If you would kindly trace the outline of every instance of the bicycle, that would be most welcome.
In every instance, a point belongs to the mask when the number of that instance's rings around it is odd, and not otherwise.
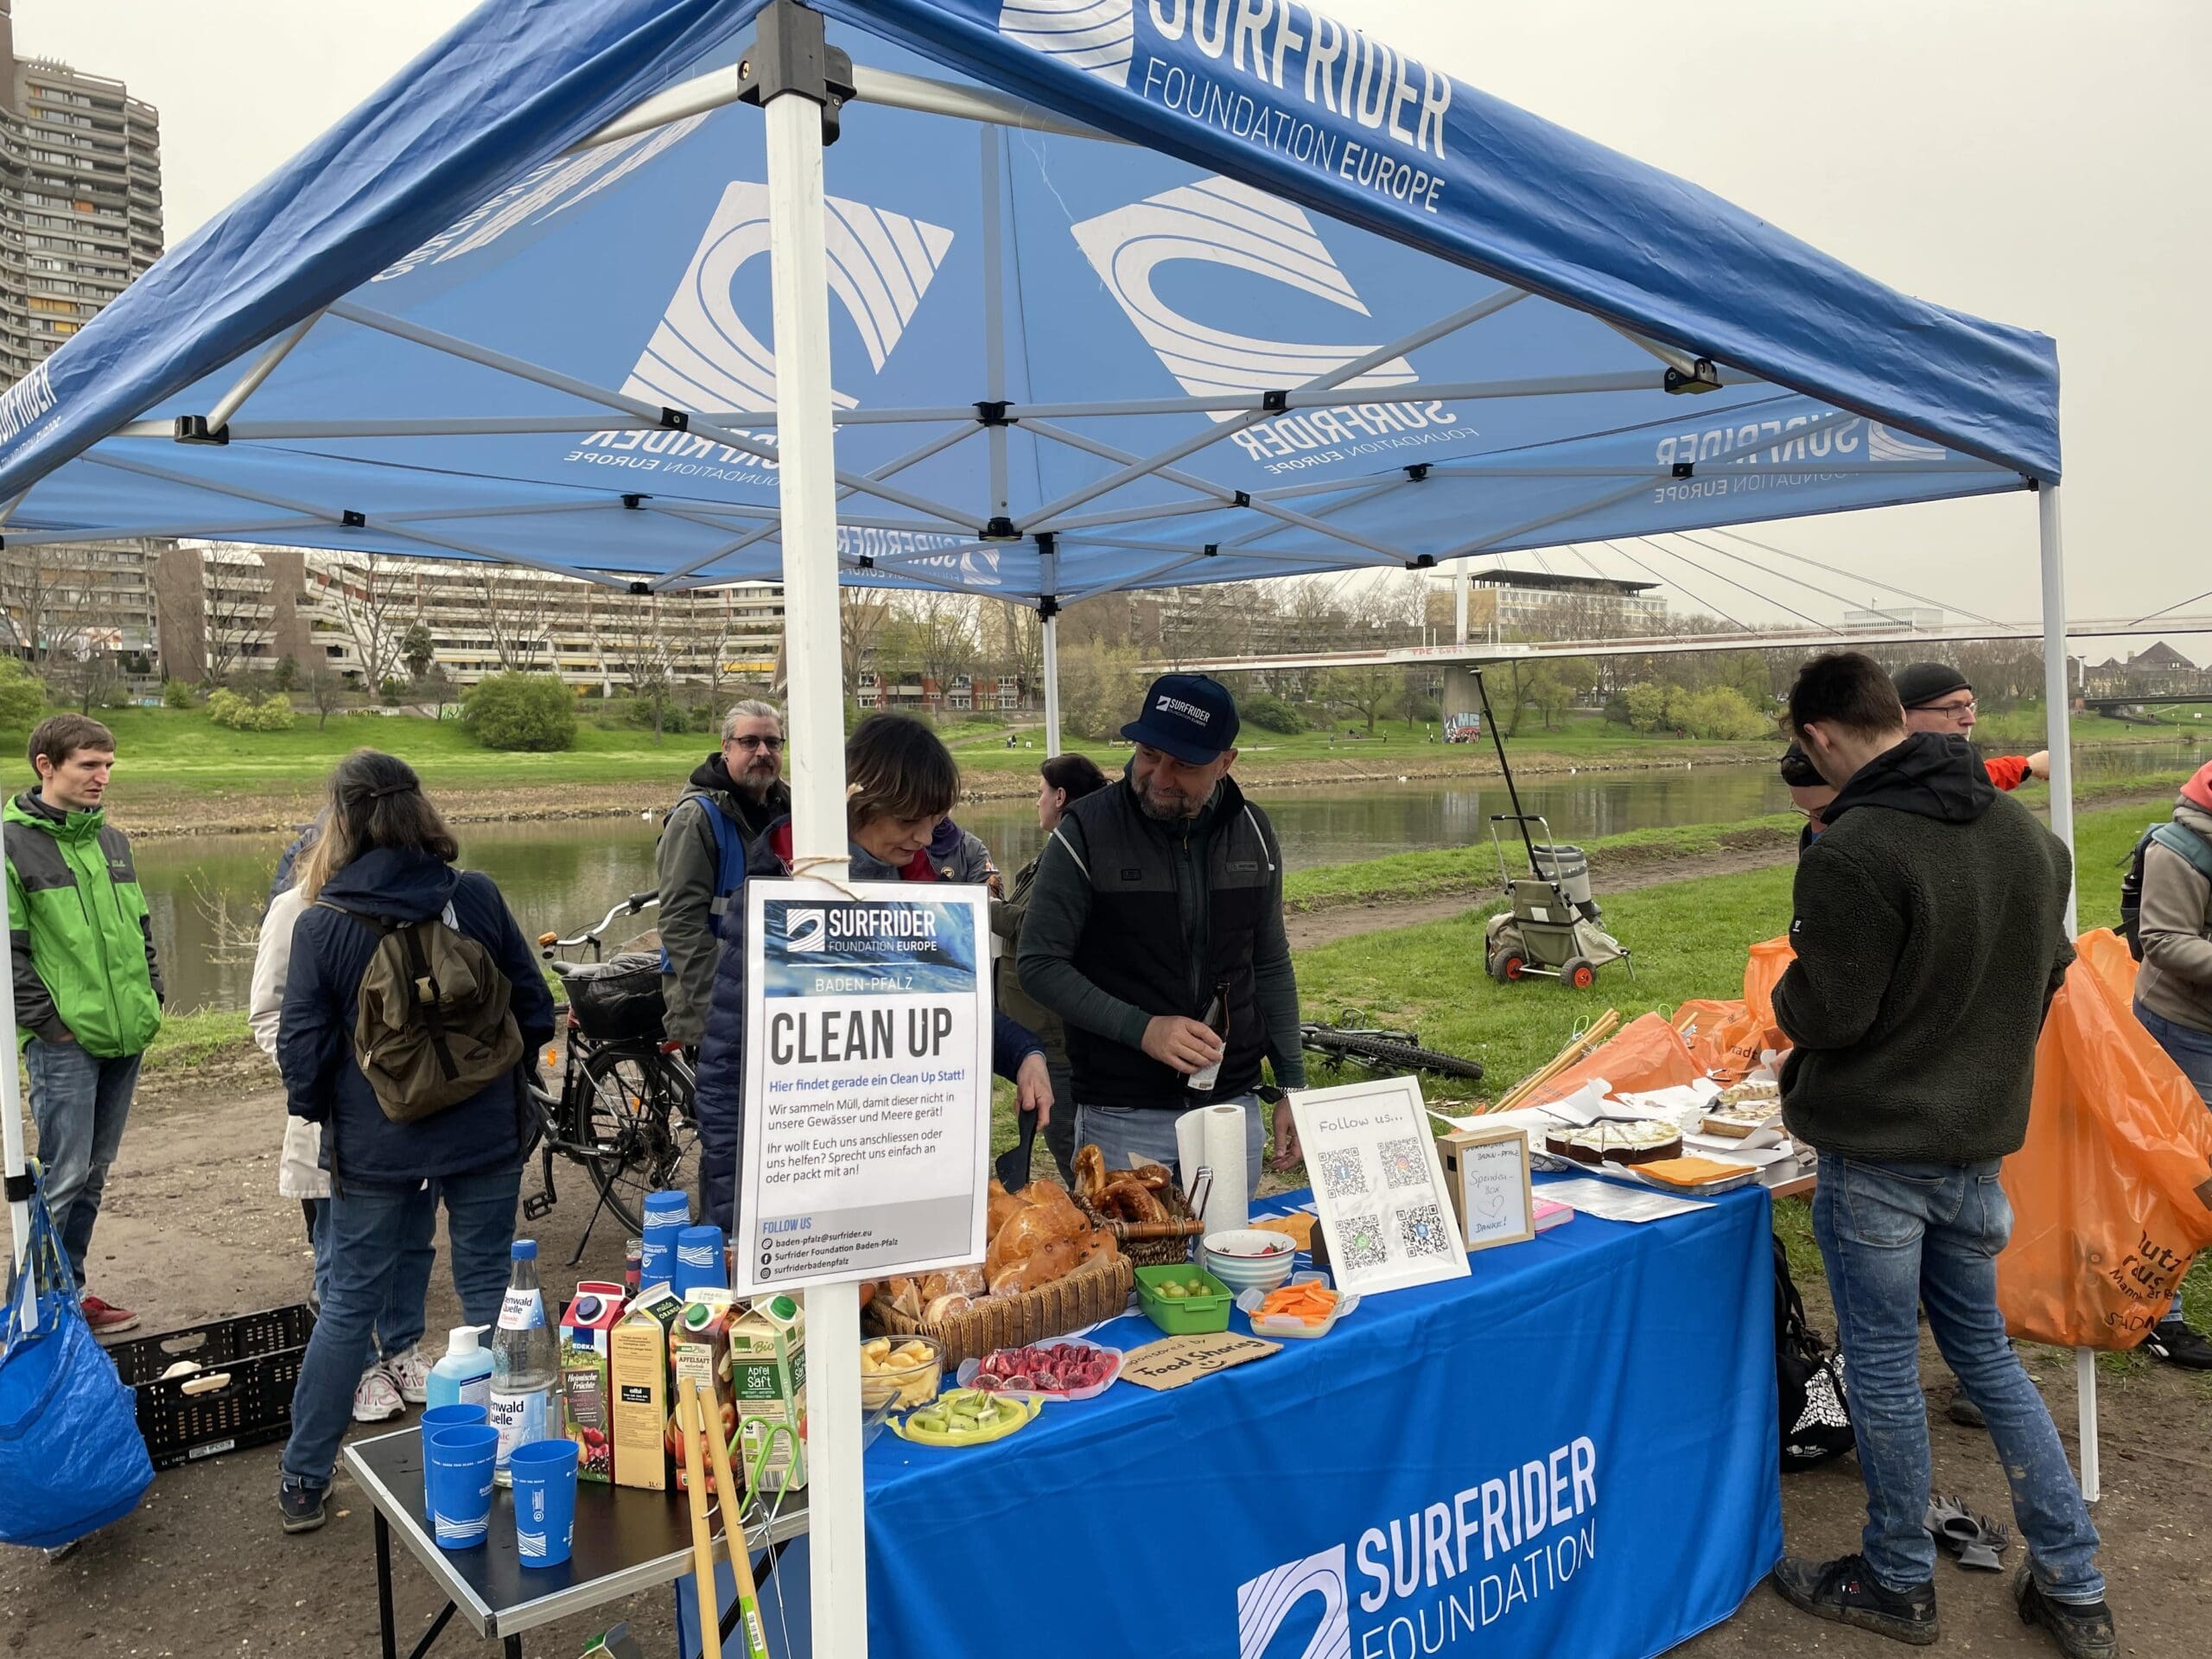
[[[696,1076],[682,1045],[665,1040],[662,1027],[658,958],[642,954],[602,961],[602,937],[615,922],[658,906],[656,891],[632,894],[611,908],[595,926],[569,936],[540,935],[541,953],[568,997],[556,1011],[565,1035],[557,1090],[543,1076],[555,1058],[550,1047],[531,1070],[527,1089],[535,1109],[534,1143],[541,1161],[542,1191],[525,1198],[523,1214],[532,1222],[542,1218],[557,1202],[553,1166],[556,1154],[582,1167],[594,1183],[599,1200],[569,1265],[579,1262],[601,1211],[611,1211],[633,1235],[642,1231],[644,1196],[665,1187],[688,1188],[697,1173],[698,1134],[694,1107]],[[599,988],[600,982],[651,973],[650,990]],[[588,962],[572,962],[558,952],[588,950]]]
[[[1418,1032],[1396,1031],[1365,1026],[1363,1012],[1348,1008],[1340,1012],[1338,1024],[1303,1023],[1300,1027],[1302,1046],[1339,1065],[1350,1059],[1372,1067],[1427,1071],[1441,1076],[1478,1080],[1484,1075],[1480,1062],[1421,1046]]]

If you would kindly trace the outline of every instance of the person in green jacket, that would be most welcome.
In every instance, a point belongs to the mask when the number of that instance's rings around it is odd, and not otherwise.
[[[98,1337],[113,1336],[137,1326],[138,1315],[84,1293],[86,1262],[106,1176],[119,1148],[143,1052],[160,1027],[162,988],[146,903],[124,836],[105,823],[102,803],[116,757],[113,735],[105,724],[67,713],[42,721],[29,737],[29,757],[39,783],[8,803],[3,814],[14,998],[18,1040],[24,1043],[47,1199],[73,1270],[87,1324]]]

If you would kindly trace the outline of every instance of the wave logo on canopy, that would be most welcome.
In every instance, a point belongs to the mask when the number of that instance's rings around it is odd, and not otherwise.
[[[1201,397],[1294,387],[1333,372],[1376,349],[1373,345],[1310,343],[1267,339],[1218,327],[1185,315],[1159,296],[1154,272],[1177,261],[1196,261],[1234,270],[1302,292],[1364,318],[1370,315],[1302,210],[1238,182],[1217,176],[1173,189],[1075,225],[1071,233],[1125,315],[1188,394]],[[1419,377],[1402,355],[1344,384],[1350,386],[1408,385]],[[1264,293],[1234,283],[1220,287],[1224,310],[1248,316],[1265,305]],[[1210,417],[1224,422],[1234,411],[1214,410]]]
[[[740,315],[734,287],[745,264],[770,251],[769,194],[765,183],[740,181],[729,183],[656,330],[621,390],[626,396],[703,413],[765,411],[776,407],[775,356]],[[952,231],[842,197],[825,196],[829,284],[854,323],[874,368],[880,372],[914,315],[954,238]],[[858,400],[833,390],[836,406],[852,409]]]
[[[1868,421],[1867,425],[1867,454],[1872,461],[1942,461],[1948,457],[1948,451],[1941,446],[1894,432],[1880,422]]]
[[[1135,27],[1133,0],[1003,0],[997,24],[1000,34],[1020,44],[1125,88],[1134,49]]]
[[[1298,1659],[1351,1659],[1352,1649],[1349,1618],[1344,1546],[1340,1544],[1303,1560],[1287,1563],[1241,1586],[1237,1592],[1239,1659],[1269,1659],[1271,1643],[1292,1614],[1309,1596],[1321,1598],[1319,1622]],[[1287,1654],[1273,1656],[1273,1659],[1293,1659]]]

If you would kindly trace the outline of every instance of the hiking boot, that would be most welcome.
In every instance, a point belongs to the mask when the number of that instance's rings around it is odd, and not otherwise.
[[[2212,1372],[2212,1341],[2179,1319],[2167,1319],[2155,1325],[2142,1346],[2155,1358],[2183,1369]]]
[[[1904,1593],[1890,1591],[1875,1581],[1862,1556],[1854,1554],[1824,1563],[1787,1556],[1771,1571],[1770,1579],[1778,1593],[1791,1605],[1818,1618],[1854,1626],[1912,1645],[1931,1645],[1938,1640],[1939,1628],[1935,1588],[1931,1580]]]
[[[1961,1390],[1954,1395],[1947,1408],[1947,1416],[1955,1424],[1974,1428],[1987,1428],[1986,1416],[1978,1406]]]
[[[402,1414],[405,1405],[397,1384],[380,1364],[372,1366],[360,1377],[353,1395],[352,1417],[356,1423],[371,1424],[385,1421]]]
[[[404,1352],[383,1361],[383,1368],[396,1387],[404,1402],[409,1405],[421,1405],[426,1402],[429,1363],[422,1357],[418,1347],[411,1347]]]
[[[106,1303],[99,1298],[87,1294],[81,1297],[80,1306],[88,1327],[96,1338],[104,1339],[119,1335],[137,1328],[141,1319],[137,1313]]]
[[[283,1529],[287,1535],[308,1532],[320,1529],[327,1519],[325,1506],[326,1488],[310,1486],[287,1478],[281,1483],[278,1500]]]
[[[2016,1606],[2023,1624],[2044,1626],[2068,1659],[2112,1659],[2117,1650],[2114,1624],[2107,1602],[2102,1599],[2088,1603],[2061,1602],[2051,1598],[2035,1581],[2029,1568],[2022,1568],[2016,1580],[2014,1592]]]

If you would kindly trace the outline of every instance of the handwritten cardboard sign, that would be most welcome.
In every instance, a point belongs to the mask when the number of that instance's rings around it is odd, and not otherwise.
[[[1281,1344],[1226,1332],[1171,1336],[1124,1353],[1121,1380],[1161,1391],[1179,1388],[1200,1377],[1278,1352]]]

